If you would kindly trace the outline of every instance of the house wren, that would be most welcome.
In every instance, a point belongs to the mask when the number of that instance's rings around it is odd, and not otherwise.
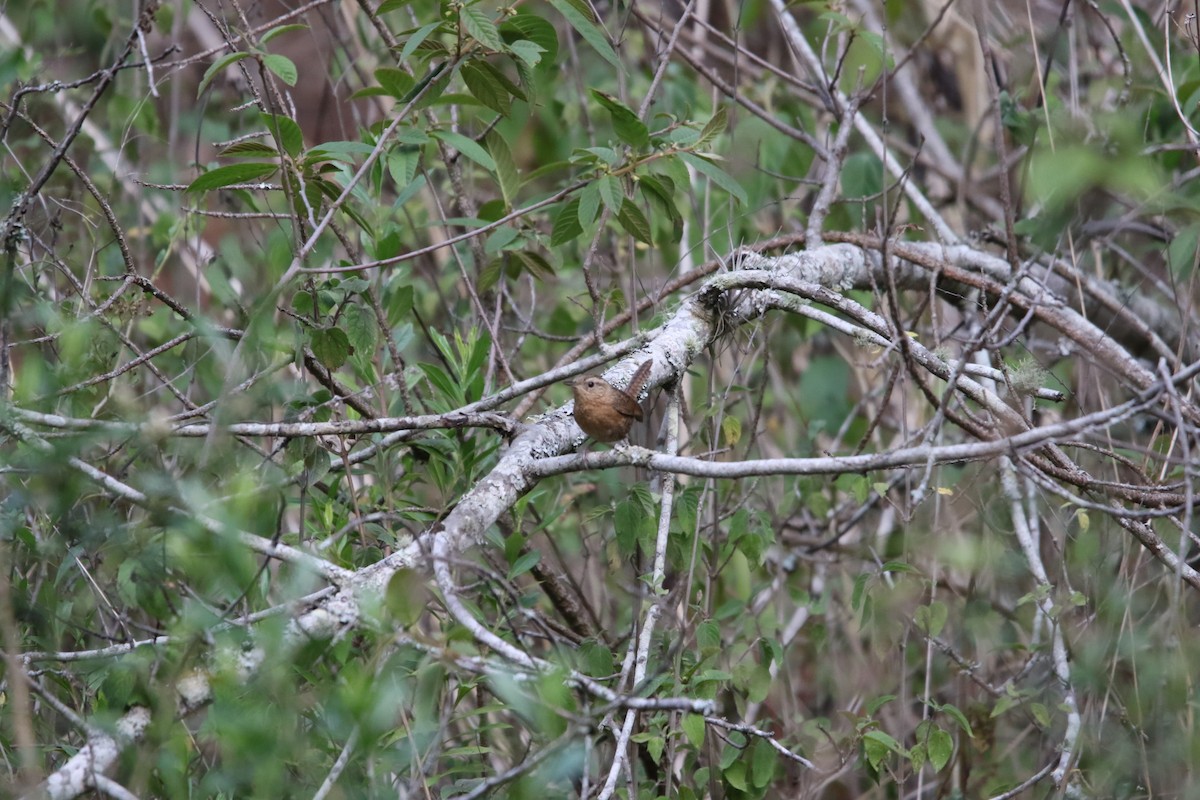
[[[570,382],[574,397],[574,418],[581,429],[595,440],[601,442],[613,442],[626,438],[634,420],[641,421],[644,417],[637,398],[650,375],[652,359],[648,359],[637,368],[630,382],[628,389],[623,391],[614,387],[602,378],[593,376],[583,377]]]

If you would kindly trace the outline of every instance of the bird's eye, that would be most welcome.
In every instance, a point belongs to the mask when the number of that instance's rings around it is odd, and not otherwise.
[[[588,379],[586,383],[587,387],[590,388],[595,388],[596,384],[596,383],[595,379]]]

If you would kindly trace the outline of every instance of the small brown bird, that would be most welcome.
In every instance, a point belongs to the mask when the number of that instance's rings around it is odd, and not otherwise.
[[[642,421],[643,415],[637,398],[649,377],[653,359],[648,359],[637,368],[630,382],[628,389],[623,391],[614,387],[603,378],[592,376],[575,379],[567,384],[572,386],[574,397],[574,418],[581,429],[595,440],[601,442],[614,442],[623,439],[628,435],[634,420]]]

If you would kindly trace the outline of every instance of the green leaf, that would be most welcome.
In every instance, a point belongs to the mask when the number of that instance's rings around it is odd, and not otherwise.
[[[478,286],[480,292],[488,292],[499,282],[501,275],[505,273],[505,263],[503,259],[499,258],[494,258],[485,265],[483,269],[479,271]]]
[[[581,192],[579,196],[579,222],[585,228],[595,222],[599,214],[599,207],[601,202],[599,182],[590,182]]]
[[[615,132],[620,139],[627,144],[637,149],[645,149],[649,147],[650,141],[647,126],[640,120],[635,112],[614,96],[592,89],[591,94],[610,114],[612,118]]]
[[[410,4],[413,0],[384,0],[376,10],[376,14],[382,14],[391,12],[402,9]]]
[[[974,733],[964,713],[955,706],[951,704],[940,705],[934,704],[935,710],[944,713],[956,722],[969,737],[974,738]]]
[[[304,24],[285,24],[273,28],[264,33],[260,40],[260,44],[265,44],[277,37],[286,33],[299,30],[307,30],[308,26]]]
[[[517,40],[508,45],[508,50],[527,67],[533,68],[539,65],[542,61],[542,53],[544,53],[544,48],[533,42],[526,40]]]
[[[403,146],[395,149],[386,155],[388,171],[398,191],[410,185],[416,176],[420,161],[421,153],[419,148]]]
[[[401,626],[411,626],[416,624],[425,612],[430,601],[428,584],[421,573],[413,569],[401,568],[394,573],[387,586],[384,601],[387,608]]]
[[[545,281],[554,277],[554,270],[552,265],[539,253],[529,250],[522,250],[511,253],[511,257],[528,273],[538,280]]]
[[[850,199],[873,197],[881,193],[883,186],[883,164],[873,153],[859,152],[848,157],[843,166],[840,179],[844,197]]]
[[[622,205],[618,214],[618,220],[622,227],[637,240],[647,244],[652,244],[652,232],[648,221],[641,210],[632,201],[626,200]]]
[[[389,326],[394,326],[403,320],[407,319],[411,313],[414,301],[414,288],[410,283],[394,289],[387,297],[386,311]]]
[[[748,792],[749,786],[746,777],[747,767],[745,762],[740,760],[730,764],[727,768],[723,770],[723,776],[730,785],[741,792]]]
[[[503,71],[490,62],[481,59],[477,59],[470,64],[488,75],[490,80],[501,87],[512,97],[523,100],[527,100],[527,96],[522,88],[511,80]]]
[[[939,772],[948,764],[953,753],[953,739],[949,733],[939,729],[930,736],[927,746],[929,759],[935,770]]]
[[[348,341],[355,352],[362,353],[370,353],[374,351],[377,338],[377,322],[373,312],[360,304],[354,303],[344,309],[341,319],[341,324],[346,333]]]
[[[550,4],[555,8],[593,49],[616,70],[623,72],[623,67],[617,55],[610,44],[609,37],[588,17],[567,0],[549,0]]]
[[[243,141],[229,146],[220,151],[219,156],[232,156],[236,157],[245,156],[277,156],[278,152],[275,148],[262,142],[250,141]]]
[[[503,116],[508,116],[511,110],[511,101],[509,93],[491,73],[472,63],[468,63],[462,66],[461,73],[464,81],[473,96],[483,104]]]
[[[436,387],[443,398],[448,398],[452,403],[457,405],[462,394],[455,383],[442,369],[435,365],[422,362],[418,366],[432,385]]]
[[[693,748],[698,749],[702,747],[704,742],[706,730],[706,725],[704,717],[698,714],[689,713],[684,715],[681,721],[681,727],[690,744]]]
[[[665,749],[665,741],[663,737],[659,736],[652,736],[645,742],[647,751],[653,761],[658,762],[661,758],[662,754]]]
[[[672,241],[680,241],[682,234],[682,217],[675,204],[674,195],[674,182],[665,176],[655,175],[640,175],[637,183],[638,189],[650,208],[652,213],[666,218],[671,226]]]
[[[285,83],[290,86],[295,86],[298,76],[297,68],[291,60],[285,56],[277,54],[267,54],[262,57],[264,66],[278,77]]]
[[[744,189],[726,172],[709,161],[694,154],[684,152],[679,154],[680,158],[694,169],[707,177],[744,205],[748,205],[748,197]]]
[[[303,148],[303,133],[295,121],[285,116],[263,113],[262,118],[268,130],[285,152],[294,157],[300,153]]]
[[[519,237],[519,232],[516,228],[510,225],[503,225],[493,230],[486,239],[484,247],[485,251],[488,255],[496,255],[502,251],[515,240]]]
[[[722,640],[719,626],[711,620],[704,620],[696,626],[696,641],[702,655],[710,655],[718,651],[722,646]]]
[[[494,172],[496,168],[495,162],[485,149],[472,139],[456,132],[442,130],[431,132],[434,137],[452,146],[462,154],[490,172]]]
[[[541,560],[540,551],[535,549],[522,554],[510,568],[507,577],[510,581],[529,571]]]
[[[329,370],[335,370],[342,366],[354,350],[345,332],[337,327],[324,329],[314,329],[310,331],[311,348],[316,359]]]
[[[416,81],[405,71],[397,68],[383,67],[374,71],[374,77],[381,87],[388,95],[398,99],[404,98],[412,89]]]
[[[948,610],[945,604],[939,601],[934,601],[928,605],[924,605],[917,608],[914,617],[914,621],[918,628],[931,636],[937,637],[943,628],[948,616]]]
[[[868,702],[865,709],[868,716],[874,716],[880,708],[898,698],[893,694],[886,694],[876,697]]]
[[[863,734],[864,742],[873,742],[879,744],[887,750],[902,756],[907,752],[896,739],[882,731],[876,730],[870,730]],[[877,760],[873,765],[878,766]]]
[[[1177,231],[1166,251],[1166,261],[1173,275],[1179,280],[1187,280],[1191,276],[1197,257],[1200,253],[1200,223],[1193,223],[1183,227]]]
[[[213,169],[200,176],[187,187],[186,192],[201,192],[241,183],[250,182],[264,178],[276,172],[278,165],[274,163],[254,162],[222,166]]]
[[[741,439],[742,431],[741,421],[738,417],[731,415],[726,415],[721,419],[722,436],[725,447],[736,446]]]
[[[500,52],[503,48],[503,41],[495,24],[489,16],[477,7],[463,7],[460,15],[460,19],[463,30],[471,37],[490,50]]]
[[[403,63],[408,61],[412,54],[432,33],[436,31],[442,26],[442,22],[434,22],[425,25],[415,31],[409,38],[404,45],[398,58],[399,62]]]
[[[571,241],[581,235],[583,230],[579,220],[579,212],[580,200],[576,197],[562,206],[554,221],[551,237],[551,246],[556,247]]]
[[[750,774],[752,783],[755,789],[762,790],[770,784],[774,777],[778,754],[768,741],[764,739],[760,739],[754,743],[752,750]]]
[[[236,52],[222,57],[215,62],[206,70],[197,90],[197,98],[201,95],[215,76],[226,68],[240,60],[251,57],[252,53],[242,52]]]
[[[727,124],[727,112],[725,106],[718,106],[712,117],[702,130],[698,138],[693,146],[696,149],[703,149],[724,130]]]
[[[523,12],[510,18],[500,25],[499,29],[502,36],[509,44],[510,49],[517,57],[533,66],[527,59],[533,54],[527,47],[518,47],[526,43],[534,45],[538,50],[539,55],[536,63],[545,68],[552,66],[556,63],[559,50],[559,44],[556,30],[550,22],[534,14]]]
[[[612,175],[602,175],[597,182],[600,197],[610,212],[615,214],[619,212],[624,201],[624,193],[619,179]]]

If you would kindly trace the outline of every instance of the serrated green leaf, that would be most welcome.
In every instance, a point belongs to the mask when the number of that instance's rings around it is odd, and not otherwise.
[[[276,172],[278,165],[274,163],[254,162],[222,166],[213,169],[200,176],[187,187],[186,192],[199,192],[262,179]]]
[[[608,36],[598,27],[596,23],[567,0],[549,0],[550,4],[555,8],[593,49],[616,70],[623,72],[624,70],[619,58],[612,47]]]
[[[636,239],[647,244],[652,244],[652,231],[648,221],[641,210],[631,201],[625,200],[618,213],[617,218],[622,228]]]
[[[345,331],[349,343],[355,352],[364,353],[373,353],[377,339],[377,322],[373,312],[360,304],[354,303],[344,309],[341,319],[341,326]]]
[[[431,132],[434,138],[443,141],[456,149],[462,154],[490,172],[495,171],[496,166],[495,162],[485,149],[472,139],[453,131],[440,130]]]
[[[462,28],[469,36],[490,50],[499,51],[503,49],[503,41],[495,24],[490,17],[476,6],[462,8],[460,15]]]
[[[679,157],[694,169],[707,177],[744,205],[748,204],[748,197],[744,189],[726,172],[712,163],[697,155],[685,152],[679,154]]]
[[[321,364],[330,370],[335,370],[341,367],[349,356],[354,351],[346,333],[338,327],[323,329],[310,329],[310,345],[314,355]]]
[[[614,131],[622,141],[637,149],[646,149],[650,145],[648,127],[640,120],[635,112],[614,96],[592,89],[591,94],[610,114],[613,121]]]
[[[298,71],[293,61],[285,56],[278,54],[267,54],[262,57],[264,66],[289,86],[295,86],[298,76]]]
[[[576,198],[564,204],[556,216],[553,226],[551,237],[551,246],[556,247],[571,241],[581,235],[583,230],[579,220],[579,210],[580,200]]]
[[[215,76],[226,68],[240,60],[251,57],[252,53],[240,52],[225,55],[216,61],[206,70],[197,90],[197,98],[201,95]]]

